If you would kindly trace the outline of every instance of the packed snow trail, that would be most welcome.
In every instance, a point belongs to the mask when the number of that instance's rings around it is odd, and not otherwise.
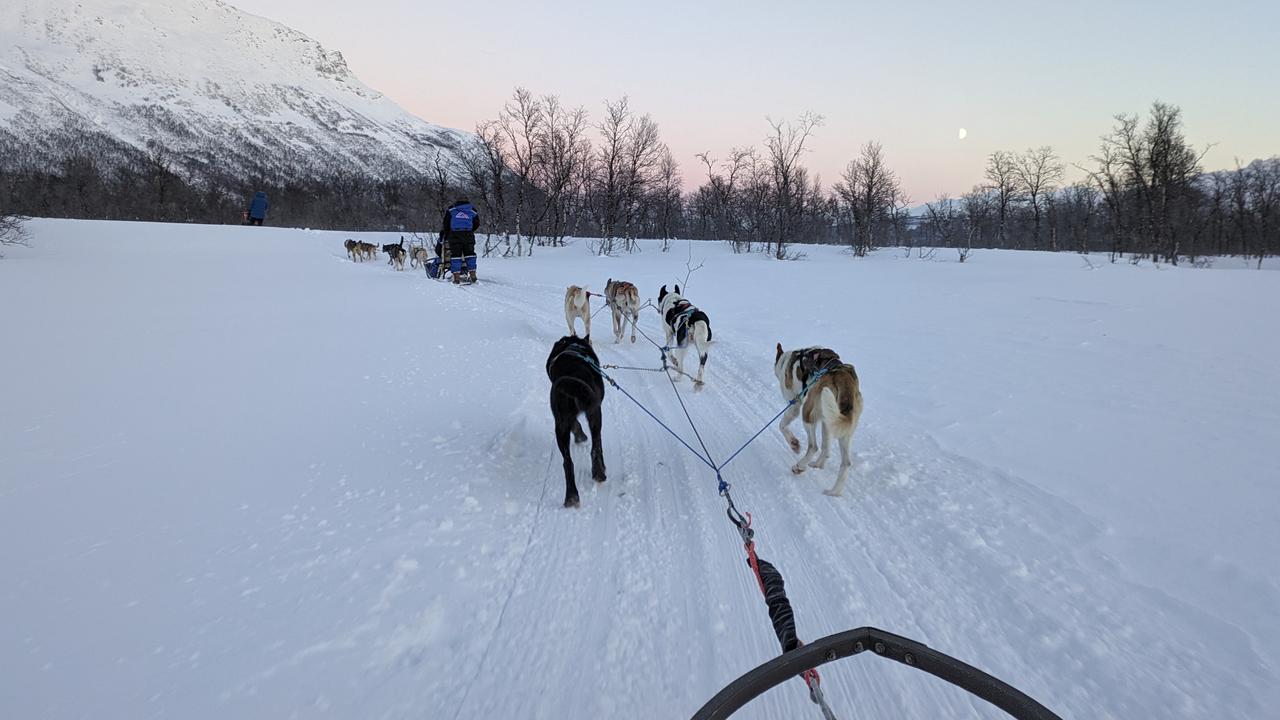
[[[761,597],[710,470],[612,387],[606,396],[603,441],[609,481],[590,481],[587,446],[574,446],[582,508],[566,511],[542,368],[552,341],[564,332],[563,287],[625,277],[653,298],[659,285],[684,280],[684,250],[611,259],[590,257],[582,248],[540,249],[533,259],[481,262],[481,284],[457,289],[384,264],[346,261],[339,233],[41,221],[35,246],[0,262],[0,285],[23,356],[4,355],[0,456],[7,457],[0,486],[0,566],[14,581],[0,602],[0,671],[13,682],[0,697],[3,717],[261,717],[622,718],[687,717],[725,684],[779,652]],[[835,468],[791,476],[792,453],[772,427],[726,468],[738,506],[753,513],[760,553],[783,572],[802,640],[869,624],[917,639],[1005,679],[1065,717],[1262,716],[1277,698],[1278,572],[1232,540],[1280,541],[1274,521],[1192,535],[1108,516],[1130,494],[1193,497],[1202,516],[1237,511],[1178,476],[1145,474],[1117,450],[1089,466],[1122,500],[1072,495],[1073,474],[1023,476],[1011,468],[1082,461],[1072,438],[1018,455],[1021,427],[998,416],[1031,411],[1011,396],[1040,381],[1053,399],[1060,382],[1141,414],[1122,388],[1154,365],[1128,369],[1113,354],[1097,358],[1121,376],[1103,388],[1084,355],[1027,368],[1022,339],[1043,331],[1049,353],[1090,334],[1062,316],[1035,316],[1018,332],[971,295],[972,267],[883,258],[855,262],[819,247],[824,262],[776,263],[695,243],[707,266],[690,276],[686,295],[710,314],[715,334],[704,390],[678,384],[714,460],[722,460],[783,406],[772,373],[773,345],[830,344],[858,367],[867,401],[845,498],[826,498]],[[999,711],[936,679],[870,657],[824,666],[826,696],[841,718],[1004,717]],[[1274,447],[1276,384],[1258,383],[1254,401],[1235,400],[1235,378],[1195,380],[1233,404],[1215,410],[1194,387],[1178,399],[1239,436],[1195,435],[1217,446],[1224,482],[1274,510],[1276,460],[1253,448]],[[982,254],[1032,278],[1004,278],[1003,294],[1088,300],[1101,291],[1074,284],[1145,282],[1132,267],[1057,275],[1040,267],[1043,255]],[[660,374],[615,370],[616,381],[693,443],[671,385]],[[742,718],[818,717],[798,679],[748,705]],[[656,367],[659,355],[646,341],[613,345],[606,312],[593,324],[602,363]],[[1227,274],[1239,299],[1274,308],[1279,293],[1248,274],[1188,270],[1178,278],[1191,287]],[[1004,432],[1010,445],[971,454],[954,441],[969,424]],[[1050,428],[1098,422],[1086,409],[1049,401],[1038,407]],[[990,370],[957,392],[948,366],[990,354]],[[1168,582],[1160,563],[1133,560],[1140,553],[1211,573]],[[964,344],[943,329],[951,303],[973,318]],[[1112,321],[1088,304],[1060,303],[1088,326]],[[1142,352],[1143,335],[1128,334],[1116,353]],[[643,311],[640,328],[660,339],[656,312]],[[1230,335],[1249,361],[1266,349]],[[1277,374],[1248,363],[1252,383]],[[1163,452],[1191,438],[1173,428]],[[1149,298],[1120,313],[1154,313]]]

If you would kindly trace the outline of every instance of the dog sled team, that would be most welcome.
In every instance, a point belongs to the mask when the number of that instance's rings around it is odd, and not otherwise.
[[[638,288],[633,283],[609,278],[602,296],[576,284],[565,289],[564,312],[568,333],[555,343],[545,364],[551,384],[550,399],[556,443],[562,457],[566,487],[564,506],[573,507],[580,505],[569,439],[581,444],[589,440],[579,418],[586,416],[591,444],[591,476],[597,483],[607,480],[601,441],[602,409],[605,389],[600,362],[591,342],[591,297],[601,297],[611,311],[614,343],[622,343],[630,323],[630,342],[635,343],[641,307]],[[790,402],[779,423],[779,430],[793,453],[801,455],[791,469],[794,475],[825,467],[833,440],[839,449],[840,462],[835,483],[825,493],[837,497],[843,493],[852,463],[850,446],[864,405],[856,371],[833,350],[817,346],[785,351],[779,342],[775,349],[774,370],[784,402]],[[385,244],[381,249],[395,269],[423,267],[430,277],[442,279],[447,271],[455,284],[477,282],[475,235],[480,226],[479,216],[469,202],[461,198],[445,211],[434,255],[423,245]],[[659,288],[657,303],[665,338],[664,353],[677,377],[689,376],[698,388],[703,385],[713,336],[709,316],[682,295],[680,285]],[[348,238],[344,244],[349,257],[356,262],[377,259],[377,246]],[[800,418],[807,439],[804,448],[789,427]],[[688,370],[689,350],[694,351],[698,361],[695,375]],[[578,337],[577,324],[581,324],[584,334]]]
[[[775,346],[774,371],[783,400],[790,403],[777,426],[792,452],[800,456],[790,470],[795,474],[825,467],[833,440],[840,452],[840,463],[834,485],[824,492],[831,496],[842,496],[852,464],[851,443],[864,406],[856,370],[833,350],[823,347],[808,347],[785,351],[780,343]],[[591,297],[602,297],[576,285],[566,288],[564,310],[569,333],[554,343],[546,362],[546,372],[551,382],[550,399],[556,443],[562,457],[566,489],[564,507],[576,507],[580,504],[569,440],[584,444],[588,438],[579,417],[586,416],[591,442],[591,477],[600,484],[607,480],[601,440],[602,411],[605,389],[600,360],[591,342]],[[709,317],[684,297],[676,284],[670,293],[665,285],[659,289],[658,304],[671,366],[683,376],[688,349],[693,349],[699,358],[695,385],[703,385],[712,335]],[[603,297],[612,314],[615,345],[622,342],[629,321],[634,344],[640,308],[638,290],[632,283],[608,279]],[[804,448],[789,427],[799,418],[807,436]],[[583,328],[583,336],[576,334],[579,321]]]
[[[480,218],[471,203],[464,198],[460,198],[445,211],[433,253],[424,245],[411,244],[406,248],[403,235],[398,243],[383,244],[381,250],[387,257],[387,263],[399,271],[405,270],[406,261],[411,269],[422,267],[428,276],[442,280],[447,272],[452,278],[453,284],[473,284],[478,281],[475,233],[480,229]],[[343,244],[351,261],[360,262],[377,258],[377,246],[370,243],[347,239]]]

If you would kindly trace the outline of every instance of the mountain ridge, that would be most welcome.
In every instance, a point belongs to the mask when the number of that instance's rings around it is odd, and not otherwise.
[[[0,6],[0,133],[7,133],[11,142],[32,145],[35,154],[56,157],[59,147],[79,135],[103,134],[137,151],[166,153],[191,174],[212,163],[229,172],[253,172],[279,177],[325,169],[368,174],[425,173],[441,152],[450,166],[453,152],[470,134],[423,121],[364,83],[350,71],[342,53],[282,24],[244,12],[219,0],[135,0],[19,0]]]

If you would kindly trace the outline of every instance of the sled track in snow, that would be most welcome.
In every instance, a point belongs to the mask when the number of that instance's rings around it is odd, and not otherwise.
[[[504,599],[495,625],[478,663],[478,668],[484,668],[493,644],[493,640],[501,631],[512,598],[527,566],[526,562],[535,534],[539,528],[542,512],[544,507],[554,456],[549,454],[545,471],[544,469],[542,488],[536,503],[535,517],[531,523],[518,564],[519,568],[512,584]],[[468,683],[453,715],[456,720],[465,704],[476,681],[473,677]]]

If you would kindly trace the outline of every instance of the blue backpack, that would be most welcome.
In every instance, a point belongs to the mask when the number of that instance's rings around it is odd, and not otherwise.
[[[450,216],[450,229],[453,231],[464,231],[468,232],[474,230],[474,224],[477,214],[472,208],[472,204],[464,204],[453,207],[449,210]]]

